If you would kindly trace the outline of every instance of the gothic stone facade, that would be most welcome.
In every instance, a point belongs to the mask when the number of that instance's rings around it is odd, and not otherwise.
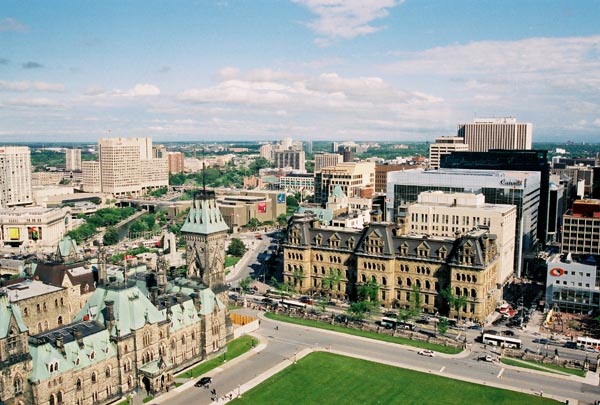
[[[447,313],[450,317],[467,318],[476,321],[482,321],[495,310],[496,304],[493,292],[496,287],[498,253],[494,235],[479,229],[451,238],[405,235],[396,224],[385,222],[375,222],[361,231],[343,228],[322,227],[314,216],[296,214],[289,223],[284,248],[284,281],[302,293],[309,294],[321,293],[338,298],[356,299],[358,286],[372,281],[377,283],[379,299],[383,306],[401,308],[409,306],[416,288],[419,292],[423,311],[430,313]],[[441,292],[448,288],[455,297],[465,296],[467,304],[457,310],[443,298]]]

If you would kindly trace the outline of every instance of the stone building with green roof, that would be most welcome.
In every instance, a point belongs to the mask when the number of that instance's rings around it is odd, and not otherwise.
[[[23,320],[19,304],[11,303],[6,293],[0,293],[0,403],[13,405],[40,404],[47,405],[70,404],[82,405],[110,403],[138,389],[154,394],[164,391],[174,384],[174,374],[200,361],[221,355],[226,349],[226,343],[232,334],[227,307],[218,295],[224,291],[223,244],[227,230],[213,195],[204,193],[195,201],[183,229],[193,254],[187,278],[167,280],[164,260],[156,270],[142,280],[129,277],[125,268],[123,277],[107,277],[104,263],[99,264],[99,278],[91,295],[69,324],[31,334]]]

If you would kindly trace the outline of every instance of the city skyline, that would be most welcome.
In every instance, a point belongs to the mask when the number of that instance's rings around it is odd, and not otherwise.
[[[433,141],[436,137],[455,135],[458,123],[472,122],[475,117],[516,117],[519,122],[533,123],[533,141],[595,141],[600,128],[600,30],[596,25],[600,15],[600,3],[591,1],[569,2],[506,2],[379,0],[308,0],[244,2],[203,0],[172,3],[153,1],[85,3],[62,1],[46,8],[42,2],[5,1],[0,20],[0,142],[93,142],[102,137],[151,137],[158,141],[202,141],[269,140],[290,137],[300,140],[326,140],[369,139],[383,141]]]

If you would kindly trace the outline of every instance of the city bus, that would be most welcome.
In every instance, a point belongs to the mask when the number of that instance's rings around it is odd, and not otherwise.
[[[504,336],[489,334],[483,334],[482,341],[484,344],[488,344],[496,346],[509,348],[520,349],[522,346],[522,341],[519,339]]]
[[[306,304],[303,303],[298,301],[288,299],[284,299],[279,302],[279,305],[284,308],[297,309],[304,311],[306,308]]]
[[[582,349],[589,348],[600,349],[600,339],[596,339],[589,337],[578,337],[577,340],[577,346]]]
[[[386,317],[382,317],[380,321],[378,322],[381,326],[392,329],[400,328],[403,329],[408,329],[413,330],[415,326],[413,323],[400,321],[394,318]]]

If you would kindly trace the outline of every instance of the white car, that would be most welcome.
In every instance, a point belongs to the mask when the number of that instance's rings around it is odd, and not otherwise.
[[[436,353],[431,350],[424,349],[417,352],[419,353],[417,354],[429,357],[434,357]]]

